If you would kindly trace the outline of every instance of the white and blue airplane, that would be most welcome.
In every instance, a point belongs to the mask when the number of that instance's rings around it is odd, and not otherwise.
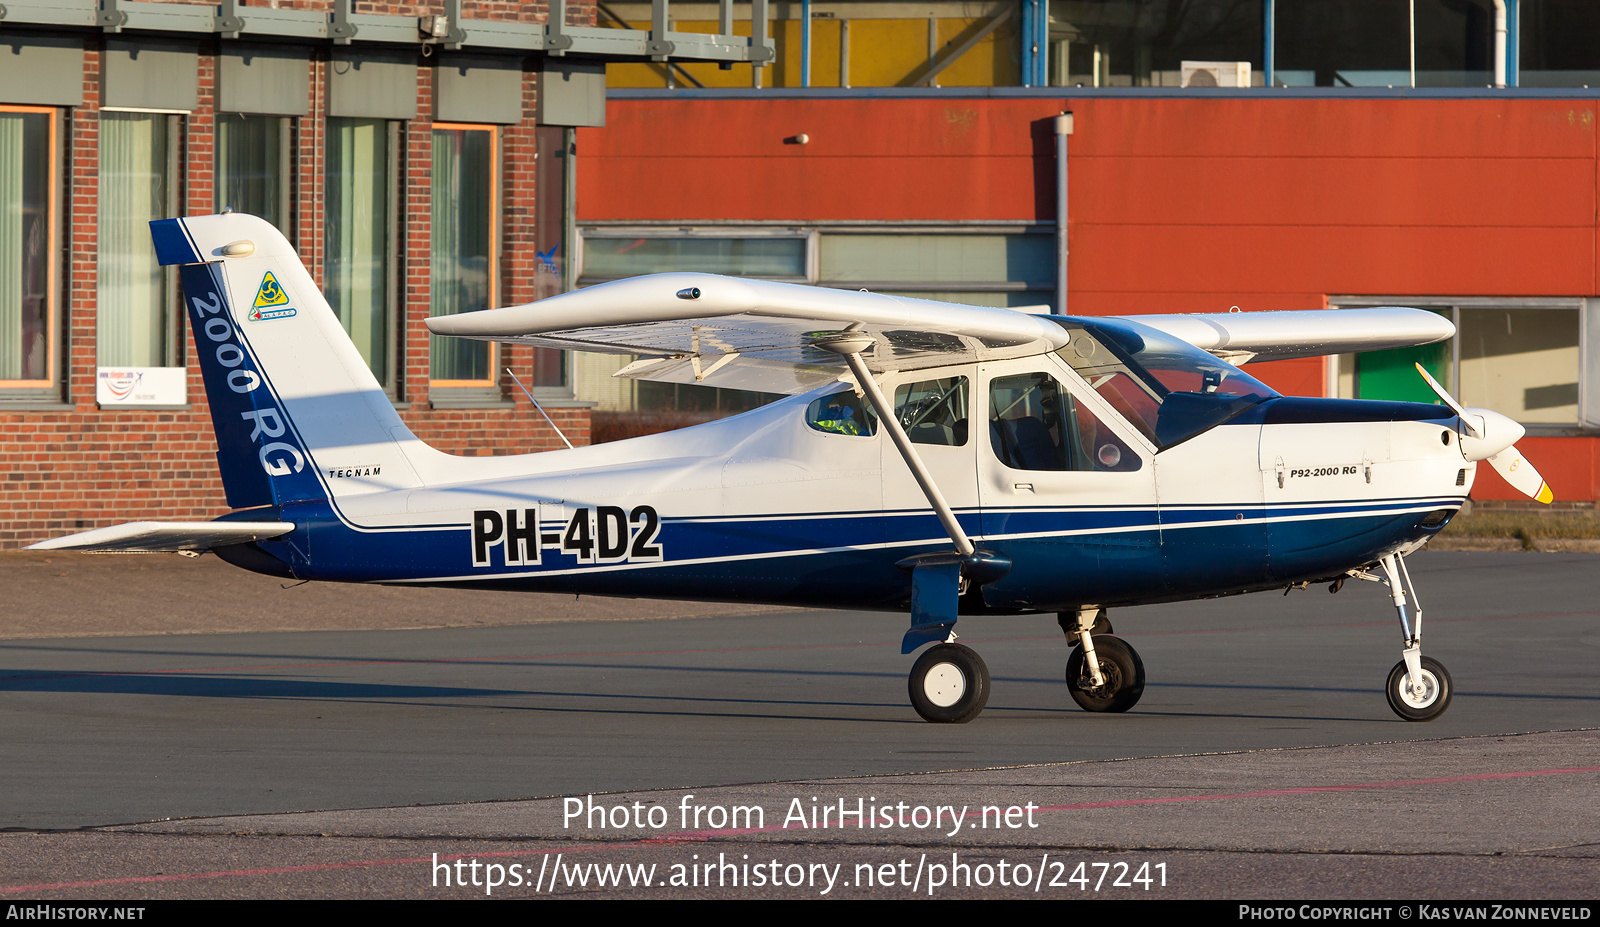
[[[1514,446],[1523,427],[1494,411],[1462,407],[1429,377],[1443,405],[1281,396],[1235,366],[1248,360],[1315,356],[1435,342],[1453,335],[1451,322],[1420,309],[1387,309],[1079,318],[690,273],[668,273],[616,281],[524,305],[428,319],[435,334],[637,356],[618,376],[779,392],[789,397],[732,418],[615,443],[516,456],[456,457],[428,447],[406,427],[285,238],[264,220],[241,213],[152,222],[158,260],[179,270],[213,420],[229,513],[209,522],[135,522],[42,542],[31,549],[210,552],[245,569],[296,579],[728,601],[910,612],[903,653],[931,644],[909,673],[910,702],[929,722],[969,722],[985,707],[991,684],[982,657],[954,640],[957,617],[1055,612],[1072,648],[1064,676],[1073,699],[1088,711],[1126,711],[1140,699],[1146,675],[1137,652],[1110,632],[1107,608],[1361,579],[1387,584],[1403,635],[1402,657],[1387,680],[1388,703],[1403,719],[1432,720],[1449,706],[1453,683],[1442,664],[1421,654],[1421,611],[1403,559],[1440,531],[1467,498],[1480,459],[1543,503],[1552,495]]]

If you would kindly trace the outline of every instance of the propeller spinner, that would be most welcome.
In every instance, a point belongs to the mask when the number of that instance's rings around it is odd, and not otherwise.
[[[1468,461],[1486,460],[1510,485],[1531,498],[1546,504],[1553,502],[1553,494],[1539,473],[1519,452],[1513,443],[1525,434],[1524,427],[1503,414],[1487,409],[1461,406],[1418,362],[1415,367],[1442,402],[1458,415],[1461,452]]]

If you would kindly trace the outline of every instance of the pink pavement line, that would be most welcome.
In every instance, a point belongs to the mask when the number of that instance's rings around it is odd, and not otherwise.
[[[419,857],[405,857],[305,865],[225,870],[6,886],[0,886],[0,894],[36,893],[117,885],[129,885],[314,872],[511,857],[527,857],[707,841],[755,833],[777,832],[790,829],[784,826],[680,832],[627,841],[531,850],[514,850]],[[1090,802],[1038,807],[1038,812],[1064,812],[1175,803],[1221,801],[1385,789],[1600,772],[1600,767],[1576,767],[1513,772],[1486,773],[1419,779],[1297,787],[1243,792]],[[839,824],[825,826],[843,830]]]

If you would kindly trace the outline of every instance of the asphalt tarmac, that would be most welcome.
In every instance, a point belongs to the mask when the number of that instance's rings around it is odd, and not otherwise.
[[[332,586],[286,588],[202,558],[5,559],[14,625],[30,635],[0,642],[0,827],[0,893],[12,898],[608,896],[655,897],[885,897],[1592,898],[1600,881],[1600,737],[1594,553],[1433,553],[1410,559],[1425,611],[1424,650],[1451,669],[1457,689],[1450,711],[1430,724],[1403,723],[1389,711],[1381,687],[1399,655],[1399,630],[1383,589],[1366,583],[1113,612],[1117,633],[1142,654],[1149,680],[1142,702],[1126,715],[1085,714],[1070,701],[1060,675],[1068,651],[1052,617],[964,619],[957,630],[987,660],[994,682],[988,709],[969,725],[925,725],[906,703],[903,616]],[[643,885],[598,885],[604,865],[657,865]],[[891,807],[885,827],[838,826],[839,800],[849,809]],[[109,615],[127,615],[142,634],[115,637]]]

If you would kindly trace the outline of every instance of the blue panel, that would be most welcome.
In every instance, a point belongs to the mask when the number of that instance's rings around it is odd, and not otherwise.
[[[1422,421],[1446,422],[1454,419],[1454,413],[1444,406],[1424,403],[1299,397],[1280,397],[1251,407],[1229,421],[1228,425],[1252,425],[1366,422]]]
[[[475,565],[469,525],[358,530],[342,521],[328,501],[282,506],[281,517],[298,525],[293,533],[255,545],[306,579],[381,582],[421,581],[423,585],[723,601],[906,612],[916,594],[917,644],[946,637],[956,612],[955,573],[917,570],[915,581],[894,564],[908,555],[947,549],[948,539],[841,550],[861,536],[883,536],[886,517],[865,513],[807,519],[662,520],[659,535],[661,562],[585,565],[561,550],[545,549],[537,566]],[[1197,526],[1174,530],[1189,537],[1185,544],[1161,544],[1161,529],[984,541],[983,545],[1013,559],[1011,572],[983,588],[983,605],[970,596],[959,603],[968,614],[1054,611],[1085,603],[1120,606],[1283,587],[1284,583],[1335,576],[1440,530],[1421,524],[1433,509],[1459,507],[1462,498],[1443,497],[1353,505],[1333,502],[1274,507],[1251,525],[1200,525],[1232,510],[1178,509],[1173,515]],[[1236,532],[1266,524],[1272,542],[1269,551],[1243,553]],[[818,530],[829,531],[830,550],[811,546]],[[1327,516],[1299,521],[1282,521],[1297,515]]]
[[[218,463],[229,505],[238,508],[319,499],[325,496],[303,442],[299,439],[286,412],[278,405],[265,376],[232,321],[226,298],[212,265],[188,264],[181,268],[180,275],[218,445]]]
[[[202,259],[195,249],[179,219],[164,219],[150,222],[151,233],[158,261],[161,266],[201,263]]]
[[[961,564],[958,560],[946,563],[919,564],[913,571],[911,603],[913,625],[955,622],[958,613],[959,587]]]

